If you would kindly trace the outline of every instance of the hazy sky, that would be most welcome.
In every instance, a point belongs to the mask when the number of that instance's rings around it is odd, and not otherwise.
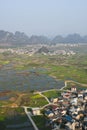
[[[53,36],[61,34],[62,35],[66,35],[70,33],[78,33],[82,35],[86,35],[87,33],[87,0],[0,0],[0,30],[4,30],[13,32],[18,31],[23,31],[30,36],[30,35],[34,34],[35,35],[42,35]]]

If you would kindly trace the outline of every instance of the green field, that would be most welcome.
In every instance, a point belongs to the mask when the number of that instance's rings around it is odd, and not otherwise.
[[[38,94],[33,94],[29,95],[31,96],[27,95],[23,97],[22,98],[22,102],[25,103],[21,105],[25,105],[31,107],[41,107],[47,104],[48,104],[48,103],[45,98],[41,96]]]
[[[25,114],[23,108],[18,107],[20,108],[8,108],[4,107],[6,108],[0,108],[0,129],[7,130],[6,127],[8,125],[12,125],[21,124],[28,121],[28,118]]]
[[[45,127],[46,121],[45,117],[42,115],[38,116],[32,116],[32,118],[37,126],[40,130],[50,130],[50,128],[49,127]]]
[[[30,56],[23,54],[25,55],[21,55],[13,54],[14,55],[7,54],[9,55],[0,54],[0,66],[4,66],[2,65],[12,63],[13,65],[13,69],[18,70],[25,70],[35,68],[44,68],[47,70],[45,71],[41,71],[38,73],[44,73],[51,76],[55,76],[58,79],[64,79],[62,80],[70,79],[83,83],[87,83],[87,78],[86,80],[87,74],[87,54],[77,54],[73,56],[64,56],[60,55],[56,56],[52,56],[36,55]]]
[[[21,79],[21,75],[27,78],[27,75],[30,75],[30,72],[27,70],[34,70],[32,69],[39,70],[34,74],[38,77],[40,74],[44,75],[44,74],[55,78],[55,80],[63,80],[63,81],[67,80],[71,80],[86,84],[87,84],[87,54],[85,53],[77,54],[73,56],[61,55],[49,56],[48,54],[47,56],[41,55],[36,55],[30,56],[26,54],[21,55],[13,54],[6,54],[2,53],[4,54],[0,54],[0,68],[3,68],[5,65],[8,67],[8,71],[13,69],[14,71],[19,70],[20,70],[20,72],[17,78],[19,78]],[[38,106],[42,106],[48,103],[47,102],[43,97],[40,97],[40,95],[34,95],[30,94],[28,95],[27,93],[27,96],[21,98],[20,101],[18,99],[18,104],[23,105],[28,105],[32,107]],[[57,92],[53,91],[55,92],[44,93],[48,98],[52,97],[56,97],[58,96],[58,92]],[[0,101],[0,106],[4,105],[5,104],[7,105],[8,101],[10,105],[10,103],[12,102],[7,100],[6,102]],[[15,81],[19,79],[17,79],[14,81],[14,77],[13,76],[13,81],[11,85],[12,85],[17,82]],[[0,86],[5,86],[3,85],[7,83],[5,82],[1,82]],[[18,83],[15,87],[15,88],[17,87],[22,88],[18,86]],[[23,86],[25,84],[21,84],[21,81],[19,80],[21,85]],[[68,84],[69,88],[72,84]],[[8,65],[10,64],[10,68],[6,65]],[[9,88],[11,88],[10,84],[9,83]],[[82,86],[81,86],[79,87],[84,87]],[[47,89],[49,89],[48,87]]]
[[[43,95],[45,95],[48,99],[53,98],[57,98],[61,95],[61,91],[60,90],[56,91],[58,90],[51,90],[53,91],[48,91],[43,93]]]

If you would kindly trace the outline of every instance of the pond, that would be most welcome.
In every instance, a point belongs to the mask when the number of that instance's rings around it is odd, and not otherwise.
[[[59,88],[59,89],[64,86],[64,82],[63,81],[54,79],[54,78],[47,75],[43,73],[41,73],[41,71],[43,72],[47,71],[43,68],[37,68],[39,69],[34,68],[26,70],[21,71],[23,70],[18,71],[20,70],[16,70],[11,66],[13,65],[9,64],[4,66],[0,69],[0,91],[13,90],[23,91],[32,90],[45,90],[55,88]]]

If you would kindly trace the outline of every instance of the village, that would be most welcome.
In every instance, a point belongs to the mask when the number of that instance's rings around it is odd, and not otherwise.
[[[30,56],[37,55],[35,54],[49,55],[49,56],[56,55],[61,55],[59,54],[63,55],[67,55],[70,56],[71,55],[75,55],[76,53],[77,52],[73,51],[73,47],[76,46],[78,49],[78,45],[72,45],[74,44],[66,45],[68,44],[64,45],[60,44],[62,45],[48,45],[42,44],[38,44],[36,45],[27,45],[22,47],[18,47],[10,48],[12,47],[6,48],[0,48],[0,54],[6,53],[7,54],[16,54],[21,55],[22,54],[26,54]]]
[[[72,87],[68,90],[63,90],[65,91],[61,92],[61,96],[60,96],[57,98],[51,98],[50,100],[46,99],[48,100],[48,104],[46,105],[42,108],[31,108],[31,112],[28,111],[28,106],[26,110],[27,111],[26,113],[30,115],[32,119],[33,116],[41,115],[43,114],[45,118],[45,127],[49,129],[50,130],[81,130],[79,129],[83,130],[87,130],[87,90],[85,89],[78,90],[77,87],[74,86]],[[46,98],[45,95],[44,98]]]

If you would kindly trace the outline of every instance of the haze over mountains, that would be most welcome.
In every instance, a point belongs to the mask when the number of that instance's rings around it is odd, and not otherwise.
[[[65,43],[87,43],[87,36],[80,36],[80,34],[75,34],[77,33],[73,34],[69,34],[68,36],[64,37],[60,35],[56,36],[52,39],[49,39],[49,38],[45,36],[41,36],[33,35],[30,37],[28,36],[23,32],[16,31],[15,33],[10,32],[2,30],[0,30],[0,44],[16,45],[31,44],[50,44]]]

